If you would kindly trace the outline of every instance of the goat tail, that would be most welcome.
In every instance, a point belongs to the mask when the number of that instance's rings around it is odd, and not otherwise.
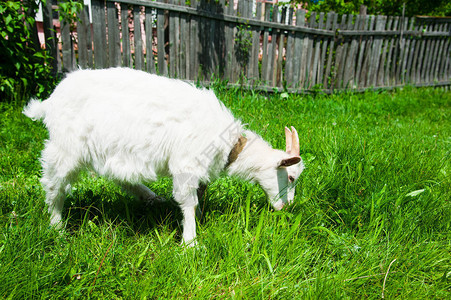
[[[30,101],[24,109],[23,114],[35,121],[37,120],[41,120],[45,117],[46,113],[46,103],[40,101],[36,99],[31,99]]]

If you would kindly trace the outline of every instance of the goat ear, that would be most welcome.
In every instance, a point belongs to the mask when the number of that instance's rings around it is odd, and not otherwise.
[[[286,144],[286,151],[287,153],[291,153],[292,147],[292,133],[288,127],[285,127]]]
[[[299,138],[298,134],[296,130],[293,126],[291,126],[292,132],[292,146],[290,154],[297,156],[300,156],[300,151]]]
[[[288,158],[281,161],[278,166],[279,168],[282,167],[288,167],[292,165],[294,165],[300,162],[301,161],[301,157],[297,156],[293,156],[293,157]]]

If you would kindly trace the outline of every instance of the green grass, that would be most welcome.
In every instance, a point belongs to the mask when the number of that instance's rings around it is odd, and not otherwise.
[[[133,199],[110,182],[85,173],[66,201],[64,219],[68,222],[65,232],[59,233],[49,227],[49,220],[44,203],[44,194],[39,183],[40,171],[39,156],[47,133],[42,124],[33,122],[21,114],[22,104],[0,104],[0,298],[22,299],[39,298],[117,298],[136,299],[197,298],[279,299],[380,298],[383,292],[386,298],[449,299],[451,292],[451,158],[451,92],[437,89],[405,89],[400,91],[376,93],[304,96],[280,94],[269,95],[218,88],[218,95],[234,113],[275,147],[284,148],[283,126],[294,125],[300,134],[301,154],[307,167],[300,178],[294,203],[280,212],[273,212],[260,188],[235,178],[222,178],[210,184],[203,204],[204,216],[198,223],[198,247],[192,250],[181,247],[181,213],[174,204],[148,206]],[[161,179],[150,187],[161,195],[171,198],[171,180]]]

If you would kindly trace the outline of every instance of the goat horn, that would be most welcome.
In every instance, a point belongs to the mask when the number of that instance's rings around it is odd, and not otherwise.
[[[287,153],[291,153],[292,149],[292,133],[288,127],[285,127],[286,144],[286,151]]]
[[[291,151],[290,153],[293,155],[298,156],[300,155],[300,151],[299,138],[298,134],[296,130],[293,126],[291,126],[292,132],[292,143],[291,141],[292,146]]]

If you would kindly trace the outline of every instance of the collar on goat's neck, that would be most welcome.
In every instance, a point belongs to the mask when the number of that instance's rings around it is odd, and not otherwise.
[[[226,169],[234,162],[235,162],[238,157],[239,154],[241,153],[245,146],[247,142],[247,138],[242,135],[241,135],[238,140],[237,142],[231,150],[228,156],[228,159],[224,169]]]

